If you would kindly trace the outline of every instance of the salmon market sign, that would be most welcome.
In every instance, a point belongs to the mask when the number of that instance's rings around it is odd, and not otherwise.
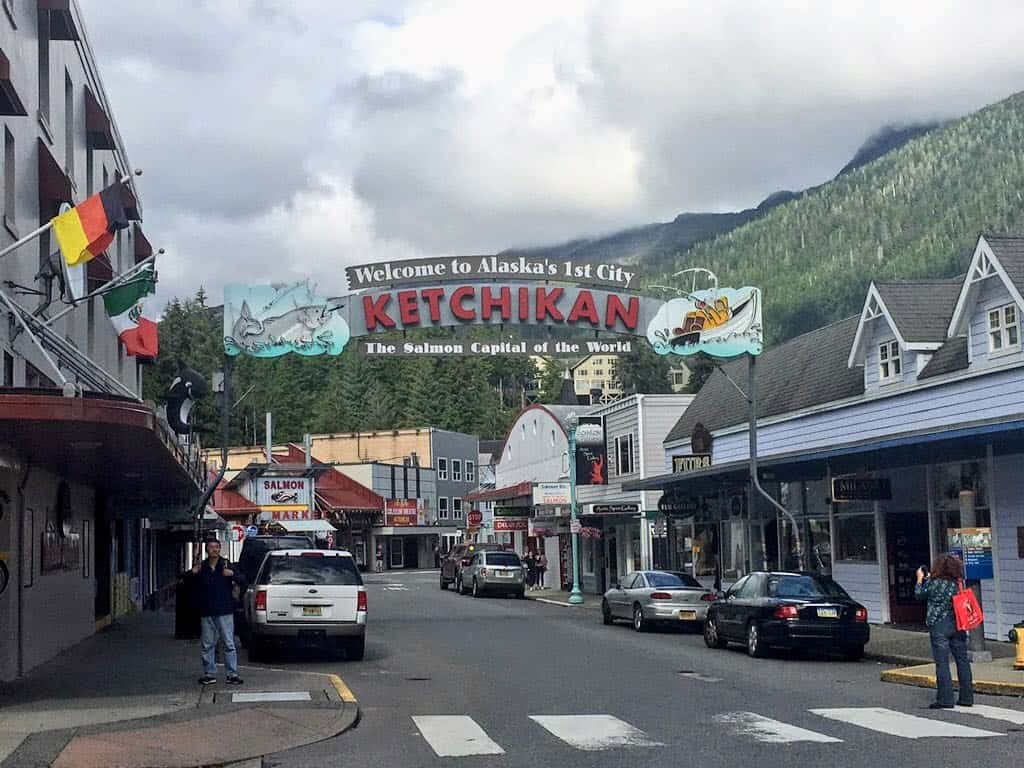
[[[402,261],[348,267],[349,295],[324,298],[309,281],[286,285],[230,285],[225,289],[224,342],[226,354],[274,357],[289,353],[308,355],[339,354],[353,338],[363,338],[361,352],[374,356],[632,353],[637,338],[644,338],[659,355],[690,355],[701,353],[722,359],[762,351],[761,296],[757,288],[676,290],[677,297],[667,301],[635,292],[636,273],[619,265],[516,256],[476,256]],[[403,331],[498,325],[506,338],[491,340],[401,338]],[[556,328],[580,337],[547,339],[535,332],[509,336],[508,331],[515,327]],[[371,341],[379,333],[393,336]]]

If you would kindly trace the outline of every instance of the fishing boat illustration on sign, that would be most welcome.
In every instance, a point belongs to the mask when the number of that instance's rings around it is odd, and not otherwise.
[[[647,337],[657,353],[687,355],[703,353],[713,357],[728,358],[744,354],[760,354],[763,344],[760,289],[749,287],[736,289],[715,287],[690,291],[671,288],[680,296],[669,301],[659,310],[648,327]]]

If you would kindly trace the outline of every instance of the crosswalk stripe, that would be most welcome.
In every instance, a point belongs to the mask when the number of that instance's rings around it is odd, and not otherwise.
[[[443,715],[441,716],[412,716],[413,720],[423,737],[439,757],[459,757],[477,755],[493,755],[505,753],[471,717],[459,715]]]
[[[985,718],[1005,721],[1017,725],[1024,725],[1024,711],[1014,710],[985,705],[977,704],[969,708],[967,707],[956,706],[955,711],[967,714],[974,714]]]
[[[998,736],[1002,734],[939,720],[934,720],[907,714],[885,708],[871,707],[849,708],[813,709],[809,711],[823,717],[899,737],[913,739],[935,737],[974,738]]]
[[[749,712],[740,711],[715,715],[713,719],[717,722],[727,725],[736,735],[748,735],[758,741],[778,744],[805,741],[824,743],[837,743],[843,740]]]
[[[559,739],[580,750],[595,751],[616,747],[637,746],[643,747],[664,745],[648,738],[644,732],[625,722],[611,715],[599,715],[530,716],[529,717]]]

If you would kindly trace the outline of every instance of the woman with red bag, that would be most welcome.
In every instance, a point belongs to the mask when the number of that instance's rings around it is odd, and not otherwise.
[[[926,624],[929,630],[932,651],[936,666],[937,700],[928,706],[933,709],[954,708],[954,695],[949,660],[951,652],[956,663],[959,686],[959,705],[969,707],[973,705],[973,680],[967,648],[967,633],[958,630],[953,607],[953,597],[958,594],[963,577],[963,566],[959,558],[946,554],[937,556],[929,574],[923,566],[917,570],[916,599],[927,601]]]

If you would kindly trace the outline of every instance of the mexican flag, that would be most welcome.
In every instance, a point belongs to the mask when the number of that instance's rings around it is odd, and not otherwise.
[[[102,296],[106,311],[128,356],[156,357],[158,350],[158,331],[156,323],[142,316],[145,297],[155,292],[156,275],[152,265],[148,267],[126,282],[115,287]]]

